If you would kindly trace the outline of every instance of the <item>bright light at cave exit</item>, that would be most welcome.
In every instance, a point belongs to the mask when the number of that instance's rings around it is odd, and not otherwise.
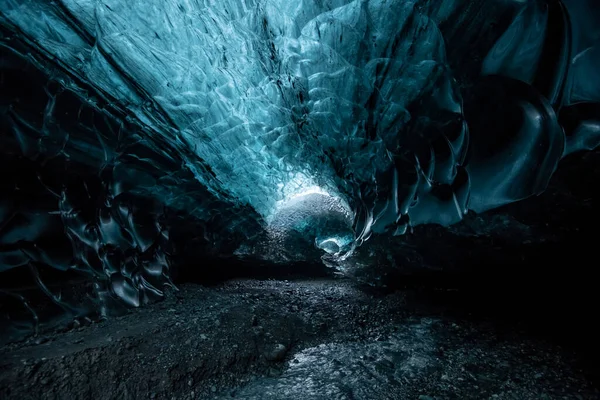
[[[271,222],[280,209],[294,207],[300,201],[307,196],[317,194],[332,198],[340,204],[345,211],[345,214],[350,218],[352,214],[349,206],[345,200],[337,194],[333,194],[324,188],[316,184],[314,179],[308,177],[302,173],[296,173],[292,179],[286,184],[279,184],[278,188],[282,196],[281,200],[277,201],[273,211],[269,217],[267,222]],[[337,254],[344,247],[348,245],[352,242],[353,238],[346,235],[342,236],[326,237],[315,238],[315,245],[330,254]]]
[[[296,173],[292,179],[287,184],[279,183],[278,188],[283,198],[275,203],[275,213],[280,209],[292,205],[296,200],[308,195],[315,194],[319,194],[330,197],[333,197],[340,201],[346,208],[348,208],[345,202],[338,196],[332,194],[320,186],[316,184],[314,179],[308,177],[302,173]]]

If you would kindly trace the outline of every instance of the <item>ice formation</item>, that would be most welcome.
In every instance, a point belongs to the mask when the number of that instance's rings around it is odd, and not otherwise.
[[[542,193],[562,156],[600,145],[598,49],[599,30],[583,1],[407,0],[0,0],[2,195],[0,202],[0,273],[22,267],[32,270],[41,288],[59,304],[65,302],[43,284],[39,269],[77,270],[94,278],[100,307],[108,308],[115,297],[134,307],[161,296],[173,260],[193,247],[197,254],[263,257],[276,260],[300,259],[311,254],[346,254],[375,235],[404,235],[410,226],[427,223],[449,225],[460,221],[468,210],[480,212]]]

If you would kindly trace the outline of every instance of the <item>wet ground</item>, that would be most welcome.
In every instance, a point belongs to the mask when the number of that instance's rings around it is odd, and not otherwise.
[[[517,324],[500,322],[495,318],[473,315],[463,307],[458,312],[450,289],[436,294],[414,289],[382,291],[361,287],[346,279],[330,277],[313,280],[235,280],[208,287],[187,283],[164,301],[103,322],[95,323],[81,321],[62,331],[51,332],[0,348],[0,399],[11,399],[357,399],[597,399],[600,394],[576,351],[534,334]]]

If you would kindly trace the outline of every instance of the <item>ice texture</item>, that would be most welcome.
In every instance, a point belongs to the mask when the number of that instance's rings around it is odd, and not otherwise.
[[[3,173],[0,206],[0,272],[16,268],[74,270],[93,276],[100,305],[107,307],[113,297],[135,307],[162,295],[174,259],[192,247],[203,254],[267,258],[277,263],[309,256],[305,248],[345,257],[373,235],[403,235],[413,225],[433,223],[447,226],[459,222],[468,211],[483,212],[542,192],[563,156],[600,145],[598,50],[599,31],[590,1],[400,0],[0,0],[1,99]],[[61,307],[64,302],[38,279],[38,283]]]

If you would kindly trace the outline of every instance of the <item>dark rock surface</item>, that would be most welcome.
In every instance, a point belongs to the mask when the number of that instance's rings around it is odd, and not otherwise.
[[[238,280],[210,287],[186,284],[164,301],[103,322],[71,326],[67,332],[48,332],[23,342],[6,345],[0,351],[0,399],[228,399],[597,399],[599,394],[576,352],[530,334],[521,324],[503,324],[496,319],[482,318],[467,307],[457,307],[454,291],[410,289],[388,293],[361,287],[345,279],[326,278],[317,280]]]

